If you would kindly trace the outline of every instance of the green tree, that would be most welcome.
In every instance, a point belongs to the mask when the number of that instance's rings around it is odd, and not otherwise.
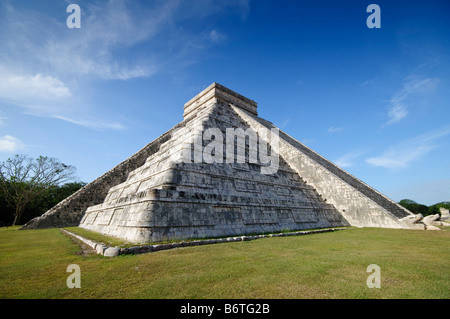
[[[48,210],[81,188],[86,185],[86,183],[80,182],[71,182],[59,186],[57,185],[51,187],[45,192],[38,197],[30,203],[24,211],[21,218],[21,223],[25,223],[34,218],[43,214]]]
[[[8,204],[7,200],[6,200],[5,196],[2,195],[1,188],[0,189],[0,226],[6,226],[11,225],[14,219],[14,207]],[[9,184],[8,183],[5,187],[9,188]]]
[[[450,209],[450,202],[448,201],[444,201],[435,204],[431,206],[429,206],[428,210],[428,214],[440,214],[440,212],[439,208],[442,207],[448,209]]]
[[[417,214],[421,214],[424,216],[428,215],[429,214],[428,210],[428,206],[421,204],[409,199],[403,199],[398,203],[413,213]]]
[[[22,214],[28,205],[34,200],[48,191],[53,187],[72,180],[75,178],[75,167],[61,163],[58,159],[40,156],[36,160],[26,155],[16,155],[12,158],[9,158],[5,161],[0,163],[0,191],[6,202],[15,208],[13,225],[19,224]]]

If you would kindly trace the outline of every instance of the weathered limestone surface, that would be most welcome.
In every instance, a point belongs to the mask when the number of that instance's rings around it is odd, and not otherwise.
[[[409,226],[407,227],[411,229],[428,230],[440,230],[439,226],[449,227],[450,223],[446,222],[446,215],[444,210],[444,214],[440,216],[439,214],[429,215],[425,217],[421,214],[412,215],[405,217],[400,220]]]
[[[126,180],[129,173],[142,165],[149,156],[157,152],[162,144],[170,138],[173,131],[184,125],[183,121],[173,128],[115,167],[62,201],[42,215],[33,219],[20,229],[33,229],[74,226],[78,226],[88,207],[102,203],[110,188]]]
[[[410,215],[411,213],[396,203],[351,175],[280,130],[280,139],[279,153],[300,176],[341,213],[344,218],[353,226],[399,228],[405,228],[406,225],[398,219]],[[248,123],[256,130],[261,130],[274,128],[273,124],[240,109],[232,106],[235,111]]]
[[[205,141],[203,135],[207,129],[218,129],[225,137],[229,128],[252,129],[262,136],[263,132],[275,127],[271,123],[257,117],[256,103],[218,84],[214,83],[186,104],[184,110],[184,120],[169,131],[134,155],[50,210],[42,216],[25,225],[24,229],[76,225],[106,234],[137,242],[241,235],[245,234],[330,227],[357,226],[408,228],[408,223],[400,220],[411,213],[322,157],[283,132],[279,130],[279,167],[274,174],[261,174],[261,153],[252,153],[248,144],[227,149],[216,149],[210,154],[223,153],[223,159],[232,153],[234,157],[243,149],[247,155],[243,163],[213,162],[197,161],[202,158],[202,148],[208,146],[212,139]]]
[[[440,208],[439,207],[441,216],[440,220],[442,221],[445,221],[450,222],[450,214],[449,209],[443,208],[445,207],[441,207]]]
[[[225,134],[227,128],[249,128],[222,99],[213,99],[196,110],[197,117],[189,121],[166,142],[162,145],[160,151],[149,157],[144,165],[129,174],[128,179],[123,183],[111,188],[103,203],[88,208],[80,226],[85,228],[134,241],[158,241],[171,239],[202,238],[300,229],[345,226],[349,225],[333,206],[327,203],[308,185],[281,159],[279,168],[276,174],[266,175],[260,173],[260,164],[248,163],[205,163],[183,162],[184,151],[192,152],[191,160],[196,154],[191,142],[198,134],[208,128],[218,128]]]
[[[424,230],[426,229],[425,223],[424,225],[421,221],[423,219],[423,215],[419,214],[415,214],[417,215],[410,215],[403,218],[401,220],[409,229],[413,229]]]
[[[194,111],[201,106],[206,102],[212,99],[217,99],[223,101],[227,103],[231,103],[249,112],[254,115],[257,115],[257,103],[219,84],[213,83],[185,104],[184,109],[184,113],[183,115],[185,119]]]

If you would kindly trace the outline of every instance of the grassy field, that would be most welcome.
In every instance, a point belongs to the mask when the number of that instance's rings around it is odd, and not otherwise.
[[[368,228],[359,229],[353,228],[336,232],[301,236],[258,239],[253,241],[180,248],[141,255],[123,255],[112,258],[95,255],[84,255],[80,253],[80,248],[73,240],[56,229],[19,231],[15,228],[0,228],[0,298],[212,298],[283,298],[287,299],[312,298],[450,298],[450,231],[416,231]],[[367,267],[371,264],[378,264],[381,270],[381,288],[367,288],[366,281],[368,276]],[[66,271],[69,264],[78,264],[81,271],[81,288],[68,289],[66,279],[71,274]]]

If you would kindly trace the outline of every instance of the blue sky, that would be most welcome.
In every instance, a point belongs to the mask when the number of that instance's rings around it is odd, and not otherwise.
[[[6,0],[0,3],[0,161],[19,153],[50,156],[75,166],[80,181],[90,182],[130,156],[182,120],[183,104],[214,81],[258,102],[259,116],[270,121],[295,138],[394,200],[407,198],[429,205],[450,199],[450,3],[446,1],[291,1],[248,0],[86,1],[81,0],[57,1]],[[81,11],[81,28],[68,29],[66,7],[72,3],[79,4]],[[378,4],[381,10],[381,28],[368,28],[366,7],[372,3]]]

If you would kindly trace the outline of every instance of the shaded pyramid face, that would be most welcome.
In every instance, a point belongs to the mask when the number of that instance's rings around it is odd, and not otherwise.
[[[272,163],[260,161],[265,156],[274,155],[269,144],[258,135],[256,141],[251,137],[252,130],[225,101],[214,99],[196,109],[195,115],[187,118],[183,127],[178,128],[169,140],[162,144],[158,152],[149,157],[143,165],[129,174],[126,181],[110,189],[103,203],[88,208],[80,226],[88,229],[138,242],[214,237],[278,231],[350,225],[333,205],[329,204],[288,165],[280,156],[276,156],[276,168]],[[269,171],[269,163],[274,166]],[[263,174],[265,168],[269,174]]]
[[[201,238],[314,228],[346,226],[409,228],[401,219],[412,214],[407,210],[280,130],[271,123],[257,116],[256,103],[214,82],[184,106],[184,120],[132,156],[64,200],[41,216],[30,221],[22,229],[77,226],[136,242],[145,242],[194,238]]]

